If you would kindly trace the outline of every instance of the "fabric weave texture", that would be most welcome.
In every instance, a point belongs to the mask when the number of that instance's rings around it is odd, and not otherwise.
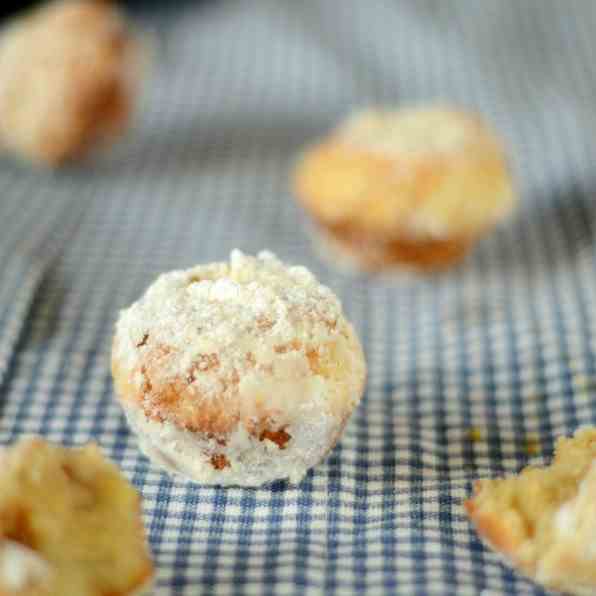
[[[418,0],[395,2],[253,0],[246,2],[184,2],[142,15],[154,47],[154,63],[135,129],[117,146],[61,173],[36,173],[5,158],[0,164],[0,444],[9,444],[22,434],[38,433],[69,445],[95,440],[143,493],[146,524],[158,571],[156,595],[237,594],[542,594],[541,590],[503,566],[479,544],[461,509],[474,479],[515,472],[531,461],[549,461],[555,437],[596,421],[596,67],[596,2],[533,0],[523,2]],[[117,311],[137,299],[159,272],[225,258],[234,247],[252,253],[267,248],[288,262],[304,264],[337,293],[361,337],[369,364],[369,387],[338,448],[297,487],[281,483],[255,490],[206,488],[164,475],[141,456],[114,397],[109,368],[111,339]],[[347,276],[322,263],[311,248],[304,217],[291,196],[287,176],[298,152],[355,108],[371,104],[404,105],[440,99],[479,110],[505,138],[522,203],[516,216],[483,241],[462,266],[438,277],[381,279]]]

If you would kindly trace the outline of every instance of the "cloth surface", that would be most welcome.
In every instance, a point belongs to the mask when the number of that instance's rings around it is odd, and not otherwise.
[[[154,65],[136,127],[118,146],[58,175],[31,172],[6,158],[0,164],[0,277],[0,444],[32,432],[70,445],[95,440],[143,493],[146,524],[157,567],[156,594],[541,594],[537,587],[504,567],[482,547],[464,517],[461,505],[475,479],[518,471],[530,461],[549,461],[555,437],[596,422],[596,203],[596,71],[596,2],[531,0],[523,2],[431,1],[389,2],[267,0],[247,2],[177,3],[161,13],[144,13],[142,25],[154,38]],[[114,398],[109,367],[110,344],[117,311],[134,301],[159,272],[225,258],[234,247],[253,253],[266,247],[288,261],[307,265],[340,296],[362,339],[369,364],[368,390],[336,450],[296,488],[283,483],[256,490],[205,488],[164,475],[141,456]],[[431,279],[349,277],[328,267],[312,251],[303,218],[288,188],[288,172],[298,151],[354,108],[373,103],[400,105],[441,99],[480,110],[505,137],[522,202],[516,216],[483,242],[460,268]]]

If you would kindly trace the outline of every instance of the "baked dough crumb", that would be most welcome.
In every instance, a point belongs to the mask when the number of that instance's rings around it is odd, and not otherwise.
[[[39,438],[22,439],[11,448],[0,452],[0,596],[127,596],[135,594],[146,588],[154,573],[143,531],[139,494],[121,475],[115,465],[106,460],[95,445],[72,449],[51,444]]]
[[[474,494],[465,504],[465,508],[482,539],[519,571],[546,587],[577,595],[596,595],[596,427],[579,430],[572,438],[558,439],[554,460],[549,467],[527,467],[520,475],[494,480],[481,480],[476,483]]]
[[[81,156],[101,141],[120,134],[131,120],[143,60],[140,45],[130,32],[123,17],[112,2],[97,0],[56,0],[13,21],[0,35],[0,144],[5,150],[32,162],[49,166],[56,166]]]
[[[446,268],[462,260],[477,240],[512,211],[516,198],[502,143],[491,127],[476,114],[463,110],[437,105],[397,109],[374,107],[357,113],[340,123],[336,129],[304,152],[295,167],[293,178],[294,191],[314,223],[323,245],[334,262],[352,264],[358,269],[377,271],[397,267],[429,272]]]

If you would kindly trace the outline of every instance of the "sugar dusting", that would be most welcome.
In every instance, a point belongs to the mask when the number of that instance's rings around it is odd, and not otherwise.
[[[134,367],[151,343],[166,345],[184,353],[189,359],[179,359],[179,368],[172,373],[183,373],[197,354],[217,353],[221,364],[227,355],[233,360],[244,352],[243,347],[257,338],[263,347],[287,344],[300,336],[312,337],[316,335],[322,340],[331,335],[330,328],[336,323],[342,312],[339,302],[329,289],[319,284],[311,273],[303,267],[286,267],[271,253],[261,252],[256,259],[236,250],[231,253],[230,262],[200,266],[184,271],[176,271],[161,275],[140,300],[121,313],[117,326],[119,341],[118,357],[130,368]]]
[[[292,437],[285,450],[280,450],[276,444],[268,440],[261,441],[240,426],[233,431],[224,448],[213,439],[183,430],[168,422],[161,423],[149,420],[133,407],[125,406],[125,412],[131,428],[137,433],[141,450],[157,465],[169,472],[200,483],[227,486],[256,486],[285,478],[294,484],[299,483],[310,468],[320,462],[334,445],[343,428],[345,421],[339,418],[322,414],[314,407],[303,410],[301,418],[287,429]],[[217,471],[211,464],[211,456],[217,452],[225,456],[229,465]]]
[[[4,588],[10,593],[20,592],[46,581],[51,571],[48,563],[34,551],[16,542],[9,540],[0,540],[0,588]]]
[[[352,327],[344,317],[339,300],[304,267],[287,267],[268,251],[253,257],[233,250],[229,261],[168,273],[159,277],[140,300],[121,313],[116,328],[113,356],[116,385],[131,425],[140,435],[141,447],[162,466],[206,483],[257,485],[281,477],[297,480],[333,446],[342,427],[361,397],[366,373],[363,351]],[[290,435],[283,448],[268,440],[262,431],[275,432],[282,430]],[[230,465],[216,471],[211,463],[213,457],[222,462],[225,454]]]
[[[478,124],[473,118],[453,109],[438,107],[414,108],[397,110],[385,109],[368,109],[356,112],[337,131],[339,138],[350,144],[358,146],[366,150],[390,156],[402,154],[412,154],[447,153],[463,148],[476,138],[478,133]]]
[[[536,570],[536,581],[564,593],[590,596],[595,594],[596,576],[593,571],[596,567],[596,459],[594,459],[579,484],[576,495],[561,505],[553,517],[554,538],[547,551],[538,562]]]
[[[474,113],[448,107],[431,106],[402,109],[370,109],[355,113],[331,135],[330,143],[343,147],[354,159],[354,169],[358,172],[358,159],[362,158],[362,174],[352,176],[363,186],[360,192],[339,193],[339,198],[348,196],[349,200],[323,201],[323,206],[314,205],[315,212],[326,214],[330,221],[353,216],[362,225],[391,236],[408,240],[425,239],[475,238],[503,219],[511,212],[516,199],[502,144],[490,126]],[[371,159],[377,156],[391,167],[378,170]],[[375,173],[382,172],[383,185],[377,184]]]
[[[137,390],[146,394],[146,411],[153,407],[151,397],[166,382],[183,380],[185,394],[192,393],[188,406],[193,411],[201,399],[221,402],[227,413],[245,420],[258,419],[272,413],[283,413],[288,419],[297,404],[323,394],[321,408],[335,412],[358,402],[365,372],[361,349],[351,327],[344,317],[339,300],[304,267],[286,267],[272,253],[262,252],[256,258],[232,251],[229,263],[217,263],[161,275],[140,300],[121,313],[117,325],[114,357],[129,373]],[[187,418],[195,415],[178,403],[177,414]]]
[[[562,505],[555,514],[554,525],[559,536],[566,539],[576,539],[580,536],[591,534],[592,539],[590,543],[586,545],[585,555],[596,558],[596,525],[595,521],[596,511],[596,458],[590,468],[579,484],[576,496]]]

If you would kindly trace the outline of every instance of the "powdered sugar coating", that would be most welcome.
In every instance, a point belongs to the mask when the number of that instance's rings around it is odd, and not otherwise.
[[[180,443],[166,428],[193,433],[199,469],[185,475],[207,482],[253,485],[275,479],[277,474],[299,478],[330,449],[361,396],[365,377],[365,364],[361,346],[335,295],[303,267],[287,267],[269,252],[262,252],[255,258],[233,250],[229,261],[162,274],[139,301],[121,313],[117,323],[112,362],[115,384],[133,427],[143,434],[166,435],[173,441]],[[264,447],[268,442],[292,464],[272,474]],[[224,458],[223,469],[213,474],[210,457]],[[136,413],[152,424],[144,425]],[[285,433],[271,439],[271,433]],[[189,453],[187,439],[183,451]]]
[[[11,594],[17,594],[44,583],[51,572],[49,564],[37,553],[31,549],[11,540],[3,540],[0,536],[0,590],[5,589]]]
[[[398,110],[378,108],[361,110],[352,115],[337,131],[338,137],[344,141],[369,151],[389,156],[404,154],[412,156],[420,154],[426,157],[430,154],[452,153],[473,143],[477,144],[479,135],[484,131],[479,120],[471,115],[451,108],[438,106],[434,107],[411,108]]]
[[[247,432],[240,424],[231,434],[223,448],[216,439],[184,430],[169,422],[156,422],[148,419],[136,408],[124,405],[128,422],[139,438],[139,446],[146,456],[169,472],[200,483],[239,486],[256,486],[287,477],[291,483],[298,483],[312,466],[320,462],[334,445],[343,429],[345,421],[335,417],[323,414],[313,407],[303,411],[301,419],[286,428],[294,439],[282,451],[273,441],[263,440]],[[226,457],[228,465],[221,469],[215,469],[210,461],[215,453]]]
[[[510,213],[517,201],[503,146],[495,132],[476,114],[453,108],[431,105],[404,109],[371,108],[354,114],[303,154],[294,171],[295,192],[319,228],[325,228],[343,244],[352,245],[357,255],[375,245],[380,264],[405,263],[421,269],[442,268],[460,260],[480,237]],[[364,253],[361,260],[366,267],[371,261]]]
[[[121,313],[116,329],[120,340],[117,355],[129,369],[137,364],[147,345],[142,345],[146,335],[150,335],[152,341],[184,352],[185,358],[178,360],[178,370],[172,370],[172,374],[183,374],[197,354],[217,353],[222,361],[226,354],[233,359],[243,351],[243,346],[257,336],[270,345],[283,345],[305,334],[323,341],[331,335],[329,327],[335,325],[342,312],[339,301],[329,289],[319,284],[311,273],[304,267],[285,267],[272,253],[262,252],[254,259],[235,249],[231,255],[229,263],[219,263],[196,267],[185,271],[175,271],[161,275],[140,300]]]
[[[577,493],[573,498],[561,505],[554,517],[554,524],[558,537],[562,540],[580,541],[585,540],[582,544],[582,550],[585,557],[590,557],[596,562],[596,459],[594,459],[584,478],[579,482]]]

